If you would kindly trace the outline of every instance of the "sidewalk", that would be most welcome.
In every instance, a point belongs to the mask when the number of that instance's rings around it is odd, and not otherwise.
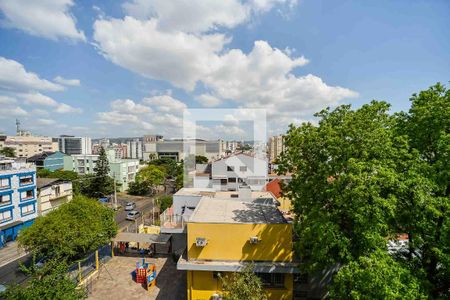
[[[23,250],[18,247],[18,243],[14,241],[10,242],[9,242],[2,248],[0,248],[0,268],[26,255],[27,253]]]

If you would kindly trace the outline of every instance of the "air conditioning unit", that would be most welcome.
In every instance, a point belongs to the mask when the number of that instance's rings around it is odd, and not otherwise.
[[[252,236],[251,238],[250,236],[249,242],[252,244],[256,244],[260,241],[258,237],[256,236]]]
[[[206,238],[198,237],[196,239],[196,246],[199,247],[205,247],[207,245],[207,241]]]
[[[211,297],[211,300],[222,300],[222,299],[221,295],[215,293],[215,295],[214,293]]]

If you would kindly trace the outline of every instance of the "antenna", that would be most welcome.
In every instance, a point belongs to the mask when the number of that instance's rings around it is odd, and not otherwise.
[[[19,135],[20,131],[20,123],[19,119],[16,119],[16,134]]]

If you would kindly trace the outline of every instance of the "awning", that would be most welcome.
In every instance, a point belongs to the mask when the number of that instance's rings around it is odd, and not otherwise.
[[[171,237],[171,234],[148,234],[138,233],[120,232],[111,240],[114,242],[134,242],[141,243],[162,244],[167,244]]]
[[[0,227],[0,231],[2,230],[6,230],[10,228],[15,227],[15,226],[23,224],[23,221],[14,221],[14,222],[1,226]]]

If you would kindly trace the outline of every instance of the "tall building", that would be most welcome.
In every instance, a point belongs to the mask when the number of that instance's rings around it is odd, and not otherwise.
[[[53,152],[58,150],[58,144],[53,142],[51,137],[38,136],[26,135],[18,135],[14,136],[6,136],[3,140],[1,144],[0,148],[4,147],[8,147],[14,149],[16,157],[23,157],[27,158],[44,152],[49,151]]]
[[[127,142],[127,146],[128,158],[141,159],[143,159],[143,144],[141,140],[139,139],[134,139],[132,140]]]
[[[7,242],[15,240],[20,230],[31,225],[37,216],[37,211],[36,171],[34,166],[29,163],[20,162],[2,157],[0,159],[0,248],[6,245]]]
[[[281,154],[284,150],[283,136],[281,135],[277,135],[279,136],[273,136],[269,138],[268,146],[268,154],[269,162],[274,162]]]
[[[92,154],[92,149],[91,138],[89,137],[79,137],[63,135],[58,138],[59,146],[59,151],[69,155],[78,155],[83,154],[85,155]]]

